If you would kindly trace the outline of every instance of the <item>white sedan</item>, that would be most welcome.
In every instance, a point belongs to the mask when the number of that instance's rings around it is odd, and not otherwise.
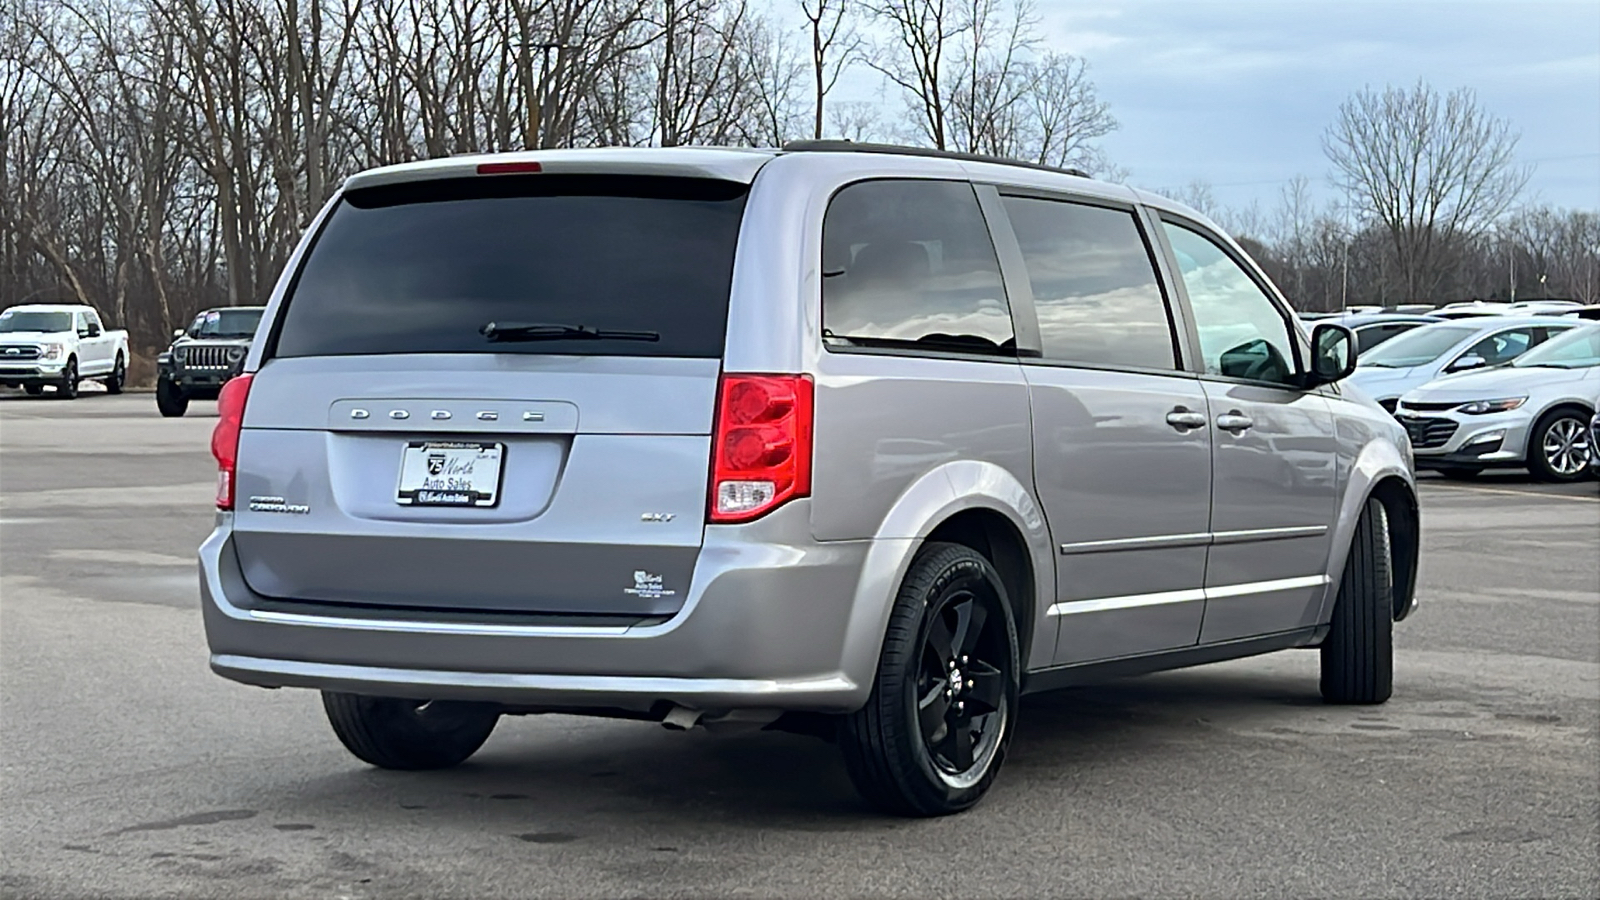
[[[1400,396],[1395,414],[1411,436],[1417,467],[1438,470],[1447,475],[1464,477],[1493,466],[1526,466],[1538,479],[1567,482],[1585,477],[1593,448],[1588,429],[1600,387],[1600,324],[1586,324],[1553,338],[1503,366],[1439,378]]]

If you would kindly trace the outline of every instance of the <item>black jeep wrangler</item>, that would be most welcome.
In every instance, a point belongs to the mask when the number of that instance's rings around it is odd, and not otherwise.
[[[223,383],[240,371],[265,307],[229,307],[206,310],[198,314],[188,329],[175,332],[172,344],[158,357],[157,406],[163,417],[183,416],[191,399],[216,399]]]

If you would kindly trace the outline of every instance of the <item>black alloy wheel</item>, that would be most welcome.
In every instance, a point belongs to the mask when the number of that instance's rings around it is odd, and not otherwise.
[[[126,380],[126,364],[122,355],[118,352],[112,373],[104,382],[108,394],[118,394],[122,393]]]
[[[974,763],[992,753],[1007,716],[1004,666],[1007,649],[998,634],[1000,623],[991,624],[986,606],[969,590],[958,590],[943,596],[937,609],[931,610],[924,638],[917,684],[918,723],[925,747],[941,778],[954,787],[969,787],[982,773]]]
[[[56,388],[56,395],[58,399],[72,400],[77,398],[79,394],[79,379],[76,358],[69,358],[62,372],[61,379]]]
[[[906,816],[942,816],[972,807],[990,789],[1003,761],[1016,715],[1020,669],[1017,633],[1003,585],[993,565],[975,549],[959,544],[929,543],[919,550],[904,578],[892,608],[870,697],[861,709],[844,716],[838,733],[847,771],[865,800],[883,811]]]

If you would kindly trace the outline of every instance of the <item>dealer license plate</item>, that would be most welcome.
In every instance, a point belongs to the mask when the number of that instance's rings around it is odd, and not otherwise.
[[[401,505],[428,506],[494,507],[498,502],[500,481],[503,468],[504,445],[498,443],[440,441],[408,442],[403,451],[396,500]]]

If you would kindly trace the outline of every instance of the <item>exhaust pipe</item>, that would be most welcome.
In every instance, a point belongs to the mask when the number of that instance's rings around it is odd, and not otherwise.
[[[702,714],[700,710],[695,710],[679,705],[674,705],[663,718],[661,724],[667,729],[677,731],[687,731],[693,728],[698,722]]]

